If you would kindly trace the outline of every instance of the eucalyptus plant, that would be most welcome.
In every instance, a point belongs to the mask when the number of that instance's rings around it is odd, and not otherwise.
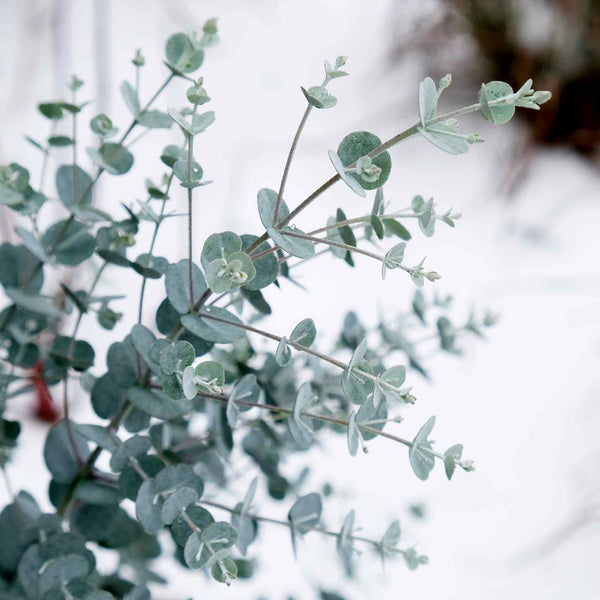
[[[378,438],[404,447],[415,475],[424,481],[439,462],[450,480],[457,469],[474,470],[459,444],[440,450],[431,439],[435,416],[416,431],[403,431],[401,412],[417,400],[412,388],[414,373],[428,374],[419,346],[432,340],[442,352],[459,353],[462,333],[480,334],[494,322],[494,315],[473,313],[463,325],[450,321],[449,300],[423,288],[441,277],[409,249],[412,234],[432,236],[440,225],[453,227],[460,214],[418,194],[404,207],[392,207],[382,192],[392,167],[391,147],[420,136],[444,151],[458,155],[483,139],[475,133],[459,133],[457,117],[477,111],[495,125],[508,122],[518,107],[537,109],[550,95],[534,91],[530,80],[516,92],[500,81],[482,85],[476,104],[438,115],[438,99],[451,82],[449,74],[437,84],[428,77],[418,86],[418,122],[385,142],[369,131],[350,132],[329,155],[333,175],[305,199],[288,205],[283,196],[298,141],[312,111],[332,109],[338,102],[330,89],[345,75],[346,56],[326,63],[323,83],[301,88],[307,104],[287,158],[278,190],[260,189],[256,204],[264,230],[257,233],[215,232],[200,244],[193,237],[194,193],[209,182],[193,154],[196,140],[215,120],[200,69],[207,51],[217,40],[216,20],[210,19],[199,36],[177,33],[168,39],[165,50],[166,79],[145,103],[140,99],[139,80],[146,61],[139,50],[133,58],[134,83],[124,81],[120,88],[132,122],[117,126],[106,113],[83,117],[90,104],[81,100],[82,81],[74,76],[68,87],[69,97],[38,104],[39,112],[49,120],[51,133],[45,141],[26,138],[44,157],[39,186],[26,168],[13,162],[0,169],[0,203],[17,213],[19,243],[0,245],[0,280],[8,301],[0,314],[2,357],[0,381],[0,465],[5,469],[19,440],[20,425],[3,414],[15,399],[42,386],[61,396],[63,417],[48,431],[43,454],[50,475],[49,498],[56,511],[45,514],[30,493],[20,490],[0,514],[0,598],[58,600],[149,599],[148,585],[164,581],[151,564],[165,548],[180,564],[228,585],[238,577],[251,577],[256,563],[252,547],[262,527],[287,527],[296,553],[305,534],[333,537],[345,572],[352,574],[360,548],[369,548],[385,560],[400,556],[411,570],[427,561],[414,547],[403,545],[398,520],[377,536],[358,535],[359,516],[352,510],[338,527],[326,528],[321,520],[335,494],[335,484],[308,492],[305,473],[293,474],[283,464],[287,456],[304,451],[338,433],[331,446],[346,446],[352,456]],[[408,276],[417,290],[397,317],[382,316],[376,328],[367,329],[354,312],[347,313],[336,345],[326,354],[315,322],[306,314],[291,331],[272,331],[266,323],[272,309],[262,291],[294,279],[296,268],[326,254],[353,266],[356,253],[374,260],[386,278]],[[125,175],[134,164],[130,134],[172,127],[177,142],[162,150],[163,175],[143,181],[146,199],[99,208],[94,196],[99,178]],[[311,231],[301,231],[293,221],[340,181],[361,198],[373,197],[361,214],[348,217],[342,208]],[[113,339],[104,361],[79,334],[82,321],[95,319],[97,327],[110,332],[121,319],[120,302],[136,277],[140,287],[137,317],[125,339]],[[154,253],[160,227],[168,218],[184,218],[188,234],[188,256],[174,263]],[[142,322],[147,280],[163,280],[164,294],[152,322]],[[179,108],[155,109],[162,91],[175,80],[188,81]],[[44,173],[56,148],[71,148],[73,160],[56,168],[53,190],[44,189]],[[89,395],[95,422],[79,423],[69,417],[73,395]],[[104,296],[95,291],[105,271],[115,269],[130,274],[126,284]],[[85,150],[94,167],[89,173],[82,169],[78,133],[88,123],[97,143]],[[246,460],[252,465],[245,470],[247,490],[233,503],[225,501],[241,487],[226,465]],[[39,216],[53,197],[61,201],[64,217],[42,230]],[[94,274],[90,287],[81,290],[66,277],[76,267]],[[112,572],[96,563],[95,551],[101,547],[117,556]],[[184,188],[188,209],[184,216],[169,208],[176,189]],[[134,251],[140,229],[152,229],[150,246]],[[264,512],[268,497],[284,504],[283,517]],[[56,134],[56,124],[70,123],[71,135]],[[259,337],[269,341],[268,349],[254,344]],[[307,469],[314,454],[305,454]],[[417,232],[406,227],[416,221]]]

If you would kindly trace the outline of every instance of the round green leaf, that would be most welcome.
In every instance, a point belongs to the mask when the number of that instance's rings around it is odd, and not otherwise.
[[[137,387],[133,387],[127,390],[127,398],[133,405],[141,411],[151,416],[163,419],[171,419],[180,416],[189,412],[193,409],[193,404],[188,400],[184,398],[177,400],[173,400],[158,390],[152,390],[145,388]]]
[[[59,120],[63,117],[63,113],[61,105],[59,102],[51,102],[45,103],[38,104],[38,109],[42,115],[49,119],[54,120]]]
[[[44,447],[44,459],[47,467],[56,482],[61,483],[69,483],[78,475],[78,464],[71,443],[71,439],[67,427],[66,421],[61,421],[48,432]],[[78,453],[81,458],[85,460],[89,452],[88,443],[72,428],[73,440]]]
[[[41,242],[47,254],[51,254],[50,250],[58,263],[69,266],[74,266],[84,261],[92,255],[96,246],[96,239],[88,232],[88,228],[83,224],[77,221],[64,220],[58,222],[53,225],[42,235]]]
[[[206,340],[216,343],[230,343],[244,336],[244,329],[234,325],[199,316],[191,315],[186,315],[181,318],[181,322],[184,327],[193,334]],[[213,306],[208,306],[203,308],[203,313],[207,313],[243,325],[239,318],[227,310]]]
[[[286,235],[287,233],[298,234],[303,234],[304,232],[294,226],[286,226],[280,229],[269,227],[267,229],[268,234],[279,247],[286,252],[299,258],[311,258],[315,253],[314,243],[310,240],[297,237],[293,235]]]
[[[412,469],[419,479],[426,480],[435,464],[435,457],[427,450],[431,450],[432,445],[428,438],[435,424],[436,419],[433,415],[421,428],[413,440],[412,444],[409,448],[409,459]]]
[[[78,371],[85,371],[94,364],[95,353],[91,345],[85,341],[77,340],[67,336],[57,336],[54,341],[50,350],[50,355],[54,362],[60,366],[70,367]]]
[[[256,272],[255,277],[248,283],[243,286],[246,290],[256,291],[266,287],[275,281],[279,273],[279,264],[274,252],[273,252],[253,261]],[[257,236],[245,234],[241,236],[242,244],[242,249],[245,250],[258,239]],[[254,252],[259,253],[272,248],[268,242],[263,242]]]
[[[187,259],[183,259],[177,263],[169,265],[166,271],[165,280],[165,287],[168,299],[173,308],[181,314],[186,314],[190,312],[189,264]],[[192,274],[194,299],[198,299],[207,289],[207,285],[200,269],[194,263],[192,266]]]
[[[259,216],[265,229],[272,227],[277,199],[278,193],[268,188],[262,188],[257,195],[257,200]],[[278,221],[280,221],[289,215],[289,210],[283,198],[280,203],[278,217]]]
[[[493,106],[487,106],[487,110],[485,110],[487,103],[496,99],[511,95],[514,93],[510,85],[501,81],[493,81],[486,84],[479,92],[479,102],[483,104],[482,113],[486,119],[494,124],[504,124],[511,120],[515,113],[515,107],[514,102]]]
[[[0,244],[0,282],[4,288],[9,287],[18,288],[31,293],[39,292],[43,283],[43,269],[37,269],[38,261],[24,245],[17,246],[7,243]],[[23,286],[23,281],[28,281],[27,286]]]
[[[338,148],[337,153],[344,167],[348,167],[362,157],[381,145],[381,140],[375,135],[365,131],[351,133],[343,139]],[[368,190],[379,188],[387,181],[391,168],[391,159],[389,153],[386,151],[373,158],[372,162],[381,169],[381,173],[377,181],[373,182],[366,181],[355,173],[349,173],[348,175],[356,180],[360,184],[363,189]]]
[[[98,166],[112,174],[117,175],[121,175],[127,173],[132,167],[134,160],[133,155],[121,144],[110,142],[102,144],[98,149],[90,148],[87,149],[88,155]]]
[[[177,370],[183,369],[187,366],[192,364],[196,356],[193,346],[189,342],[183,341],[177,341],[176,343],[170,344],[163,349],[160,355],[160,365],[163,373],[168,375],[173,373]]]
[[[306,347],[310,347],[316,339],[317,333],[316,327],[313,320],[309,318],[303,320],[295,327],[290,336],[290,341]]]
[[[171,534],[175,542],[181,547],[185,547],[187,540],[194,531],[183,517],[180,514],[171,525]],[[211,524],[215,522],[209,511],[200,506],[195,505],[193,506],[188,506],[185,511],[190,520],[202,531]]]
[[[114,383],[120,387],[125,389],[135,385],[137,381],[137,356],[134,347],[129,339],[124,342],[114,342],[109,348],[107,355],[107,366]]]
[[[202,266],[206,269],[210,263],[218,259],[224,258],[226,259],[229,255],[240,251],[242,247],[242,242],[241,238],[231,231],[224,231],[226,232],[211,234],[206,240],[203,247],[201,258]]]
[[[373,390],[373,383],[372,379],[359,376],[361,371],[373,375],[372,369],[367,361],[363,361],[351,369],[345,370],[342,374],[342,387],[344,392],[350,401],[355,404],[361,404],[365,402]]]
[[[196,49],[189,37],[183,33],[177,33],[169,37],[165,49],[166,58],[170,66],[174,67],[175,70],[184,73],[190,73],[197,70],[201,66],[204,56],[204,52],[201,48]]]

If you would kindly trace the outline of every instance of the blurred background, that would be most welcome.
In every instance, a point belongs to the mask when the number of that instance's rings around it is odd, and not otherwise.
[[[407,205],[415,193],[434,197],[440,209],[453,207],[464,214],[456,229],[440,228],[432,240],[416,234],[406,252],[417,260],[423,256],[443,277],[437,289],[455,295],[455,316],[465,319],[472,305],[492,308],[501,318],[485,342],[468,340],[460,357],[441,356],[432,344],[429,360],[432,382],[412,373],[418,404],[405,413],[407,431],[414,431],[432,414],[438,415],[437,440],[442,446],[460,441],[478,469],[447,482],[439,468],[426,483],[414,478],[402,449],[375,440],[368,455],[350,458],[341,438],[313,451],[318,467],[307,483],[306,493],[333,479],[339,496],[326,503],[326,516],[335,523],[354,507],[365,535],[377,536],[394,517],[402,519],[404,544],[416,542],[431,564],[411,573],[399,562],[360,561],[354,581],[345,580],[329,542],[307,536],[295,563],[286,532],[261,526],[261,541],[253,548],[260,559],[256,580],[216,590],[198,573],[183,572],[167,557],[156,566],[171,579],[167,590],[156,587],[152,596],[162,600],[192,597],[315,599],[314,585],[337,592],[352,600],[370,597],[460,598],[466,600],[599,598],[600,510],[600,318],[600,184],[598,153],[600,138],[600,4],[595,0],[371,0],[230,0],[226,2],[203,0],[2,0],[0,26],[0,165],[16,161],[39,175],[42,157],[23,137],[47,137],[47,121],[36,111],[37,102],[63,97],[73,72],[86,82],[80,94],[92,102],[86,117],[105,111],[122,129],[130,117],[117,89],[123,79],[134,77],[131,59],[138,47],[147,55],[141,81],[141,97],[147,99],[167,73],[162,61],[165,40],[172,32],[197,30],[208,17],[219,17],[220,45],[210,49],[201,73],[218,119],[198,144],[197,157],[212,185],[197,192],[195,237],[198,253],[207,234],[228,228],[239,233],[261,230],[255,203],[257,189],[277,186],[291,139],[306,102],[299,89],[322,81],[322,62],[347,53],[350,77],[333,82],[339,103],[332,111],[313,111],[297,154],[287,187],[287,199],[295,204],[331,175],[327,152],[352,130],[370,130],[385,140],[416,120],[418,81],[452,72],[455,84],[442,97],[442,111],[474,102],[481,82],[502,78],[517,88],[531,75],[536,89],[550,89],[555,97],[537,114],[527,114],[499,129],[475,115],[464,120],[488,141],[460,157],[447,155],[419,138],[392,150],[394,166],[385,193],[396,208]],[[287,330],[303,317],[313,317],[326,345],[337,337],[345,307],[356,310],[364,322],[376,324],[379,314],[407,310],[415,290],[407,277],[391,277],[382,284],[378,268],[357,257],[358,273],[327,260],[298,269],[298,279],[314,293],[290,286],[267,297],[273,307],[272,330]],[[25,487],[48,507],[41,450],[46,423],[33,418],[34,397],[11,402],[8,413],[25,419],[21,445],[7,471],[15,491]],[[152,132],[137,141],[136,165],[124,178],[104,177],[95,192],[98,206],[112,207],[144,195],[144,177],[160,171],[159,151],[179,134],[174,130]],[[102,357],[112,335],[123,336],[132,325],[138,283],[110,269],[99,288],[133,295],[118,308],[128,315],[105,340],[89,320],[80,337],[92,336]],[[350,217],[365,208],[344,189],[334,188],[301,217],[299,224],[320,225],[340,205]],[[160,232],[157,253],[173,260],[185,253],[183,222],[171,218]],[[182,106],[186,85],[181,81],[167,90],[157,107]],[[162,296],[162,284],[149,281],[145,320],[149,323]],[[0,241],[15,240],[13,214],[0,209]],[[89,412],[85,397],[73,402],[74,419],[85,418]],[[183,212],[185,201],[182,188],[174,193],[173,204]],[[268,515],[283,518],[287,507],[274,505]],[[54,182],[48,176],[44,192],[55,198]],[[415,517],[414,504],[424,505],[425,518]],[[0,506],[8,502],[7,490],[0,486]],[[81,271],[81,288],[92,274]]]

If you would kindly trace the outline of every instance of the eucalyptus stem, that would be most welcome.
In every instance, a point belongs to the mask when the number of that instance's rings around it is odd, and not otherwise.
[[[340,175],[336,174],[318,188],[297,207],[293,210],[292,210],[288,216],[280,221],[277,225],[278,228],[283,226],[287,223],[313,201],[333,185],[340,179]],[[246,252],[249,254],[270,238],[267,232],[265,232],[252,244],[247,248]]]
[[[386,438],[410,448],[414,445],[412,441],[381,430],[366,423],[361,423],[356,420],[356,426],[363,431],[373,435]],[[293,414],[293,409],[264,403],[245,401],[240,399],[235,401],[236,404],[250,408],[256,408],[266,410],[270,412],[288,415]],[[328,415],[324,415],[307,411],[303,411],[299,414],[307,418],[348,428],[350,422],[346,419],[333,417]],[[205,398],[227,403],[228,397],[222,394],[214,394],[198,392],[198,395]],[[444,455],[432,449],[421,445],[420,450],[433,457],[444,461]],[[457,461],[460,466],[472,470],[472,465],[467,466],[467,462]],[[380,419],[369,423],[381,423]]]
[[[6,467],[6,465],[5,464],[2,468],[3,476],[5,485],[8,495],[11,499],[13,502],[14,500],[14,493],[10,480]]]
[[[263,522],[283,526],[289,529],[293,529],[293,524],[289,521],[285,521],[259,515],[249,513],[245,513],[247,517],[255,521]],[[225,511],[231,514],[235,514],[239,513],[239,509],[229,507],[221,503],[206,499],[200,499],[198,503]],[[308,532],[313,531],[330,537],[339,538],[339,532],[332,531],[319,526],[303,526],[303,531]],[[381,549],[381,542],[377,540],[355,535],[349,534],[347,539],[372,545],[378,549]],[[404,550],[393,547],[387,549],[398,554],[405,554]]]
[[[306,259],[300,259],[292,265],[288,265],[288,269],[291,269],[301,264],[305,264],[306,262],[326,254],[330,251],[327,247],[318,251],[312,256]],[[278,262],[280,265],[285,262],[288,262],[290,258],[296,258],[291,255],[286,255],[278,258]]]
[[[282,341],[283,337],[243,323],[220,317],[211,313],[199,311],[196,316],[234,326],[278,342]],[[346,370],[348,365],[334,358],[297,343],[287,340],[288,344],[298,350],[311,355],[340,368]]]
[[[384,262],[384,256],[364,250],[358,247],[325,238],[321,238],[306,234],[286,230],[284,235],[291,237],[302,239],[316,243],[321,243],[330,246],[336,247],[372,258],[380,262]],[[405,271],[409,269],[405,267]]]
[[[75,219],[74,213],[71,213],[59,231],[55,240],[48,251],[49,255],[53,253],[61,242],[64,235]],[[171,81],[174,77],[172,71],[163,84],[161,85],[142,110],[142,112],[148,110],[149,108]],[[105,170],[103,167],[100,167],[95,176],[87,187],[81,198],[85,198],[91,191]],[[36,275],[43,266],[43,261],[38,261],[35,267],[32,271],[27,281],[23,282],[23,288]],[[122,145],[137,123],[137,119],[134,118],[118,143]],[[75,204],[79,204],[79,197],[75,195],[74,200]]]
[[[185,509],[181,509],[180,513],[182,517],[192,531],[195,531],[199,533],[201,532],[201,530],[191,518],[190,518]]]
[[[67,366],[63,380],[63,412],[68,436],[71,447],[77,463],[79,467],[83,464],[83,460],[78,450],[70,418],[70,413],[68,395],[68,389],[69,369]],[[78,316],[74,326],[69,347],[69,355],[71,355],[75,346],[76,336],[81,323],[84,311],[79,308]],[[103,272],[107,265],[105,261],[97,272],[84,301],[84,304],[89,299],[98,283]]]
[[[278,223],[280,208],[286,183],[291,165],[299,139],[312,109],[312,105],[307,102],[307,107],[303,115],[293,140],[284,168],[275,206],[273,220],[273,227]]]
[[[159,228],[162,223],[164,212],[170,189],[174,176],[174,171],[172,170],[169,176],[164,194],[165,194],[165,198],[163,199],[158,221],[156,222],[148,253],[147,261],[149,261],[153,251],[157,238]],[[143,307],[147,280],[147,276],[143,275],[138,308],[138,323],[141,324],[143,315]]]
[[[79,187],[78,183],[77,154],[77,112],[72,112],[72,148],[73,170],[73,196],[75,203],[79,197],[78,189]],[[72,97],[72,101],[75,106],[76,104],[76,94],[73,90]]]
[[[368,251],[358,247],[326,238],[315,237],[309,234],[304,234],[299,232],[289,231],[286,230],[284,235],[318,243],[342,249],[351,252],[363,255],[381,262],[385,262],[385,256]],[[251,256],[252,260],[256,260],[278,250],[278,245]],[[402,264],[399,264],[395,266],[410,274],[412,273],[412,269]]]
[[[80,483],[88,478],[92,472],[95,464],[102,450],[101,446],[97,445],[80,468],[77,477],[70,483],[60,504],[57,509],[57,515],[63,517],[67,515],[75,490]],[[129,402],[125,401],[112,418],[106,428],[109,432],[117,430],[129,412],[131,406]]]
[[[192,246],[193,242],[193,228],[192,187],[188,187],[187,193],[188,205],[188,267],[189,285],[190,305],[194,305],[193,274],[193,250]],[[192,179],[193,151],[193,136],[190,132],[188,135],[188,158],[187,171],[188,183],[190,183]]]
[[[306,264],[307,262],[319,257],[326,255],[329,251],[329,248],[325,248],[318,251],[310,257],[305,259],[298,259],[298,261],[293,264],[288,266],[288,271],[302,265]],[[282,257],[278,259],[279,264],[286,262],[291,258],[296,258],[291,255],[287,255]],[[364,241],[368,239],[365,237],[357,238],[357,242]]]
[[[289,223],[290,221],[308,206],[317,198],[335,184],[341,177],[337,174],[325,182],[294,209],[283,219],[278,223],[277,227],[282,227]]]
[[[147,128],[142,131],[128,143],[126,147],[129,149],[133,147],[136,143],[150,132],[150,128]]]
[[[173,72],[170,72],[169,76],[157,90],[142,109],[141,112],[147,111],[154,102],[164,90],[175,76]],[[126,139],[137,124],[138,122],[135,116],[128,128],[124,133],[119,141],[120,144],[123,144]],[[100,170],[104,171],[102,168]]]
[[[241,322],[238,322],[209,313],[199,311],[197,316],[226,324],[243,329],[249,332],[254,333],[275,341],[279,342],[283,341],[283,337],[254,327]],[[297,350],[313,356],[331,364],[345,371],[351,367],[347,364],[328,355],[321,353],[310,348],[287,339],[286,343]],[[362,370],[358,370],[358,376],[376,382],[378,381],[378,377]]]
[[[410,448],[413,446],[413,442],[363,423],[356,422],[356,426],[360,429],[371,434],[389,439]],[[285,407],[263,403],[240,400],[235,401],[238,405],[250,408],[256,408],[279,414],[289,415],[293,413],[293,409]],[[349,420],[307,411],[302,411],[301,415],[307,418],[323,422],[348,428]],[[228,397],[222,394],[212,394],[198,391],[198,395],[205,398],[227,403]],[[429,453],[434,456],[443,460],[443,455],[430,450]]]
[[[70,419],[70,412],[68,390],[69,369],[67,365],[64,373],[63,382],[63,413],[69,442],[78,467],[82,465],[83,461],[77,446],[73,429]],[[76,204],[79,197],[77,154],[77,112],[72,112],[72,139],[73,191],[73,199]],[[79,309],[78,317],[74,329],[74,333],[70,341],[68,355],[72,355],[75,345],[75,336],[82,318],[83,310]],[[72,102],[76,106],[76,94],[74,89],[72,95]],[[92,291],[98,279],[96,276],[92,287]]]
[[[367,216],[358,217],[344,220],[333,223],[308,232],[308,235],[313,235],[347,226],[352,228],[352,226],[359,225],[365,223],[369,224],[371,215],[365,215]],[[391,214],[378,215],[379,219],[414,218],[418,218],[422,215],[419,213],[389,213]]]
[[[320,186],[285,217],[277,223],[276,228],[280,228],[286,225],[296,216],[305,209],[317,198],[324,192],[340,180],[340,175],[336,174]],[[371,151],[366,156],[373,158],[381,154],[392,147],[418,134],[421,123],[419,122],[394,136]],[[476,103],[465,107],[458,109],[437,117],[427,122],[427,126],[442,122],[454,117],[478,111],[482,108],[481,103]],[[265,232],[245,251],[249,253],[256,249],[269,238],[269,234]],[[501,98],[487,102],[489,106],[496,106],[502,104],[506,104],[506,98]],[[347,167],[352,168],[356,165],[356,161]]]
[[[104,271],[108,265],[106,261],[102,263],[93,280],[89,290],[86,295],[86,299],[84,302],[90,298],[94,291]],[[76,337],[84,312],[80,310],[71,336],[72,338]]]
[[[284,218],[277,222],[276,227],[278,229],[286,225],[296,216],[305,209],[317,198],[336,183],[340,179],[340,175],[336,174],[326,181],[303,201]],[[371,159],[375,157],[401,142],[414,136],[419,133],[418,128],[422,123],[418,122],[412,126],[383,143],[367,154]],[[472,105],[455,110],[428,121],[429,125],[444,121],[454,117],[481,110],[481,106],[480,102]],[[271,237],[265,231],[261,236],[256,239],[245,251],[250,254]],[[487,102],[489,106],[493,106],[505,103],[504,99],[500,99]],[[281,202],[281,197],[279,193],[276,208],[276,216],[278,213],[278,207]],[[354,167],[356,163],[352,163],[348,168]],[[408,272],[407,267],[399,266]],[[285,184],[285,180],[282,177],[282,183]],[[295,151],[294,143],[291,148]],[[382,256],[377,260],[383,260]],[[288,177],[284,170],[285,177]],[[301,125],[303,128],[303,123],[301,120]],[[289,236],[289,231],[285,233]],[[258,256],[263,256],[261,252]]]

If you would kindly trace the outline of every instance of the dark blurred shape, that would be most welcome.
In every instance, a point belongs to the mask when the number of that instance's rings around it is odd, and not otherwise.
[[[520,116],[529,124],[534,144],[565,145],[591,158],[597,158],[600,145],[600,0],[439,0],[440,13],[421,22],[417,33],[396,47],[395,57],[417,49],[429,57],[434,68],[448,62],[448,54],[460,54],[464,45],[468,48],[461,58],[463,70],[481,81],[502,80],[517,89],[531,76],[537,89],[551,90],[553,97],[541,115],[539,111],[520,111]]]
[[[52,423],[58,420],[59,414],[48,388],[43,373],[43,365],[40,361],[34,365],[32,375],[30,380],[36,391],[36,397],[35,416],[40,420],[47,422]]]

